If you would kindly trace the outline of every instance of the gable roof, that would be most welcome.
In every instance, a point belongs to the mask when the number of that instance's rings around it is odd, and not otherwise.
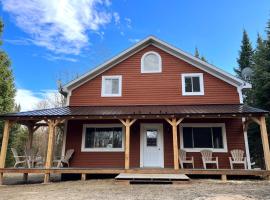
[[[64,92],[69,92],[83,84],[88,81],[94,78],[105,71],[113,67],[122,61],[126,59],[137,52],[150,45],[152,45],[192,65],[220,79],[236,87],[241,88],[251,88],[251,84],[248,83],[217,67],[201,60],[161,40],[153,36],[149,36],[114,57],[86,73],[76,79],[75,79],[68,83],[62,88]]]

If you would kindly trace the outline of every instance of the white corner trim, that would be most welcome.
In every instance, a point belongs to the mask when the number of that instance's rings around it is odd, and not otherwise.
[[[67,92],[66,103],[65,102],[66,106],[69,106],[70,104],[70,98],[72,94],[72,91],[69,91]]]
[[[101,97],[121,97],[122,95],[122,75],[113,75],[111,76],[102,76],[101,92]],[[117,94],[106,94],[105,91],[105,80],[108,79],[118,79],[119,81],[118,89],[119,93]]]
[[[243,101],[243,96],[242,89],[244,88],[240,87],[237,87],[237,91],[239,95],[239,101],[242,105]]]
[[[182,90],[182,95],[185,96],[191,96],[204,95],[204,84],[203,73],[183,73],[181,74]],[[200,90],[202,91],[198,92],[186,92],[185,89],[185,78],[188,77],[199,77],[200,85]]]
[[[84,124],[83,127],[82,139],[81,146],[81,152],[123,152],[125,148],[124,146],[125,142],[125,137],[124,128],[122,124]],[[86,128],[105,128],[103,127],[112,128],[118,127],[122,128],[122,148],[86,148],[85,145],[85,140]]]
[[[162,166],[160,167],[164,168],[164,136],[163,131],[164,131],[162,123],[141,123],[140,126],[140,168],[143,168],[144,166],[144,134],[144,130],[149,127],[150,128],[156,128],[160,131],[162,140],[161,143],[161,148],[160,148],[162,156],[162,161],[161,159]]]
[[[145,53],[141,58],[141,73],[161,73],[162,71],[162,61],[161,57],[157,52],[153,51],[149,51]],[[148,71],[145,69],[144,60],[147,55],[150,55],[148,54],[153,54],[157,56],[159,61],[159,69],[155,71]]]
[[[221,153],[225,153],[228,152],[227,146],[227,142],[226,129],[225,123],[180,123],[179,130],[180,128],[180,149],[182,149],[186,151],[187,152],[199,152],[202,150],[210,150],[213,152]],[[222,127],[223,146],[223,148],[222,149],[210,148],[184,148],[183,137],[183,127]]]

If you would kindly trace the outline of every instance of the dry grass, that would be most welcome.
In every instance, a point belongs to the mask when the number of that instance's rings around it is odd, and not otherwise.
[[[12,185],[8,185],[0,186],[0,200],[23,200],[27,199],[36,200],[49,200],[76,199],[80,200],[93,199],[105,200],[106,199],[124,200],[143,199],[155,199],[166,200],[170,199],[199,200],[237,200],[270,199],[270,181],[254,180],[250,181],[246,180],[240,181],[233,181],[223,182],[219,180],[193,180],[189,183],[183,182],[185,183],[174,185],[125,185],[117,183],[112,179],[101,180],[95,179],[84,181],[78,181],[56,182],[47,185],[41,184],[37,184],[37,182],[42,182],[42,175],[31,175],[29,178],[31,184],[21,184],[22,176],[14,175],[7,175],[4,182]],[[56,181],[60,178],[55,176],[54,179]],[[19,185],[15,183],[21,183]]]

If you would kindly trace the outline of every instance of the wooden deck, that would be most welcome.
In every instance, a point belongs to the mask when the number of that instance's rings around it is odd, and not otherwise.
[[[208,170],[200,169],[183,169],[175,170],[171,168],[156,169],[156,168],[151,169],[143,168],[135,168],[127,170],[120,168],[52,168],[48,169],[42,168],[0,168],[0,173],[12,173],[45,174],[51,173],[52,174],[118,174],[122,173],[145,174],[184,174],[191,175],[189,174],[196,175],[233,175],[242,176],[240,175],[247,176],[270,176],[270,171],[264,170],[253,170],[233,169],[235,170],[227,169],[206,169]]]

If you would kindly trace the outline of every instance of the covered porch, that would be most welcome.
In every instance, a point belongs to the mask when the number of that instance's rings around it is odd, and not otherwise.
[[[158,173],[175,174],[216,175],[220,175],[224,181],[228,175],[261,176],[266,177],[270,177],[270,158],[269,145],[265,120],[265,116],[269,112],[240,104],[238,105],[206,105],[180,106],[113,106],[81,107],[67,107],[7,114],[0,116],[0,119],[5,121],[0,160],[0,183],[3,184],[3,177],[4,173],[22,173],[25,180],[29,174],[34,173],[44,174],[44,183],[50,182],[50,174],[81,174],[81,178],[85,180],[87,174],[108,174],[131,173]],[[202,119],[206,120],[221,119],[239,119],[242,123],[243,136],[245,143],[245,155],[250,161],[250,157],[247,145],[247,131],[249,123],[257,123],[260,127],[261,137],[263,146],[265,165],[265,169],[251,169],[250,162],[247,163],[248,169],[219,169],[180,168],[179,158],[179,151],[181,144],[179,132],[179,127],[184,120],[189,121]],[[105,124],[109,120],[117,121],[124,126],[124,139],[123,143],[124,165],[116,168],[112,166],[98,167],[73,166],[66,168],[57,168],[53,167],[53,146],[55,139],[55,130],[58,125],[63,124],[66,126],[68,122],[82,121],[94,121],[104,121]],[[160,121],[170,127],[169,131],[172,138],[171,148],[172,148],[172,167],[165,166],[158,168],[150,167],[136,167],[131,164],[131,147],[132,127],[137,122],[152,122]],[[28,145],[29,150],[32,146],[33,135],[39,126],[48,126],[48,144],[46,157],[44,165],[38,168],[5,168],[6,153],[8,148],[8,143],[10,128],[15,123],[22,124],[27,126],[29,132]],[[64,154],[67,149],[63,149]]]

